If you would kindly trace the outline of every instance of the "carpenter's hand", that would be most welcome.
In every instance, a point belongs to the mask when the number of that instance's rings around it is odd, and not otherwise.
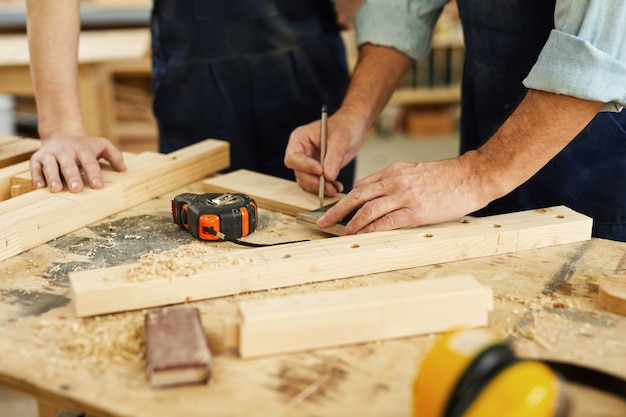
[[[63,190],[63,179],[71,192],[81,192],[84,187],[82,173],[86,176],[89,186],[94,189],[102,188],[104,181],[98,159],[103,158],[108,161],[115,170],[122,171],[126,169],[121,152],[107,139],[99,137],[89,137],[78,135],[56,134],[43,140],[40,149],[31,156],[30,163],[30,168],[33,186],[38,189],[48,185],[51,192],[58,192]]]
[[[334,3],[337,16],[337,22],[339,26],[342,30],[350,30],[354,28],[354,18],[356,14],[360,8],[362,4],[362,0],[335,0]]]
[[[351,192],[332,207],[317,222],[318,227],[325,228],[332,226],[351,213],[356,212],[345,228],[345,234],[352,234],[388,230],[412,226],[437,223],[455,219],[481,208],[490,201],[480,197],[480,183],[476,175],[472,175],[472,154],[468,153],[461,157],[434,162],[418,163],[398,162],[357,182]]]
[[[293,169],[299,186],[306,191],[317,194],[319,185],[319,177],[324,171],[325,183],[325,195],[330,198],[343,191],[343,185],[336,180],[340,170],[354,158],[363,140],[364,134],[361,129],[356,129],[354,124],[349,117],[342,116],[339,112],[328,119],[328,127],[326,153],[323,168],[319,161],[320,149],[320,130],[321,122],[317,121],[297,128],[291,133],[286,150],[284,162],[287,167]]]

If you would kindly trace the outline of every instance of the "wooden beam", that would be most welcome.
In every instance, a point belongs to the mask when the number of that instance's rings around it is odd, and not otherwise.
[[[358,343],[466,328],[480,327],[488,325],[488,312],[493,309],[492,290],[480,284],[470,275],[457,276],[348,289],[239,301],[238,306],[240,318],[238,348],[240,356],[244,358]]]
[[[308,193],[300,188],[296,182],[244,169],[207,179],[203,181],[203,189],[207,192],[233,192],[246,194],[254,199],[259,207],[295,216],[299,212],[308,212],[319,208],[319,200],[317,194]],[[345,194],[340,194],[333,198],[326,198],[326,204],[338,201]]]
[[[19,137],[15,136],[0,136],[0,168],[6,167],[20,162],[28,160],[33,153],[38,150],[41,144],[40,140]]]
[[[166,155],[148,152],[127,160],[127,172],[115,172],[110,169],[104,170],[105,186],[99,190],[85,189],[82,193],[75,194],[65,191],[53,194],[46,189],[38,189],[0,203],[0,260],[6,259],[36,246],[73,231],[202,178],[227,167],[229,163],[229,147],[227,142],[210,139]]]
[[[149,307],[329,280],[513,252],[586,240],[590,240],[592,220],[565,207],[549,208],[473,219],[469,218],[428,227],[328,238],[305,242],[260,248],[236,250],[223,253],[220,258],[207,259],[206,270],[197,271],[189,277],[185,263],[180,265],[180,275],[172,277],[171,271],[164,271],[164,276],[146,281],[129,280],[128,273],[135,265],[70,273],[70,284],[77,316],[87,316]]]

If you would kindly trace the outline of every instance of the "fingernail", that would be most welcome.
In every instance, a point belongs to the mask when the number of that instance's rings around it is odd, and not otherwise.
[[[58,182],[54,181],[50,183],[50,187],[51,189],[55,189],[59,188],[60,184]]]
[[[79,185],[80,184],[76,181],[75,181],[70,184],[70,188],[71,190],[75,190],[78,189]]]
[[[42,188],[44,187],[44,183],[40,181],[39,181],[35,183],[35,188],[38,189]]]
[[[96,188],[102,186],[102,182],[98,179],[93,179],[91,182],[91,186],[94,188]]]

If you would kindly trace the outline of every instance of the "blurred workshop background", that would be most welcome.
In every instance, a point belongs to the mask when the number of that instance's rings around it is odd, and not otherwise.
[[[79,85],[84,122],[89,134],[107,137],[125,152],[136,152],[157,149],[157,131],[151,105],[151,78],[149,21],[151,0],[82,0],[81,5],[82,34],[79,55]],[[461,74],[464,54],[462,34],[455,3],[453,0],[446,8],[437,25],[431,54],[427,59],[414,65],[401,82],[391,100],[367,138],[365,145],[357,159],[357,179],[378,170],[395,161],[425,161],[457,156],[459,147],[458,124]],[[30,77],[26,33],[25,0],[0,0],[0,135],[15,135],[37,138],[37,118]],[[37,415],[36,403],[27,396],[0,390],[0,415],[4,417],[29,417]],[[354,65],[357,55],[353,32],[344,32],[348,63]]]

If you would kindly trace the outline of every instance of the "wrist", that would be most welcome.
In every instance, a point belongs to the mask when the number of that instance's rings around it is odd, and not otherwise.
[[[474,196],[476,207],[481,208],[493,201],[509,193],[516,187],[515,183],[509,180],[506,169],[502,164],[493,164],[493,159],[484,152],[484,150],[479,149],[468,151],[459,157],[460,162],[464,166],[463,170],[467,176],[470,188]]]
[[[61,124],[55,123],[50,125],[40,118],[38,128],[38,132],[41,139],[43,140],[54,137],[81,137],[86,136],[86,134],[82,124],[82,122],[72,122]]]

